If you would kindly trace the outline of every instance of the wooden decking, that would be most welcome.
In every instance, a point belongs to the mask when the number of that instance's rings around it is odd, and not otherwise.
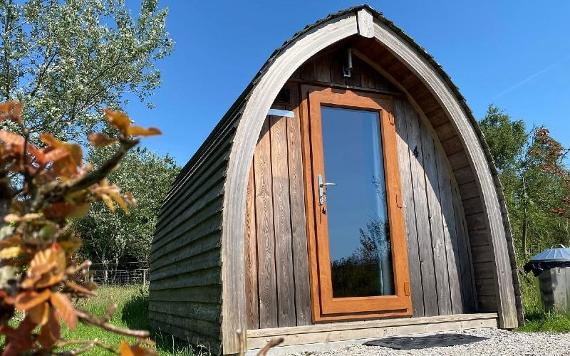
[[[283,337],[284,341],[281,346],[299,345],[345,341],[374,339],[391,336],[398,336],[422,333],[429,333],[445,331],[454,331],[478,328],[496,328],[498,315],[494,313],[480,313],[476,314],[465,314],[412,318],[405,318],[335,323],[302,326],[247,330],[247,346],[249,350],[261,348],[271,339],[277,337]]]

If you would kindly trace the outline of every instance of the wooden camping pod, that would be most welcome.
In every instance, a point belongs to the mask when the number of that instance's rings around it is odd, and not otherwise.
[[[508,329],[517,327],[522,314],[510,229],[501,187],[489,151],[476,122],[458,90],[436,62],[399,28],[366,5],[336,13],[302,30],[275,52],[183,169],[163,204],[151,249],[149,316],[152,328],[192,343],[209,345],[212,351],[231,355],[260,345],[267,337],[283,334],[288,345],[331,340],[364,338],[396,332],[441,329],[497,325]],[[311,139],[308,133],[315,121],[308,110],[307,86],[347,93],[387,97],[390,104],[379,109],[394,123],[394,156],[389,160],[397,162],[397,208],[402,210],[402,241],[407,263],[402,279],[402,297],[411,298],[411,308],[394,311],[322,314],[322,273],[314,265],[320,263],[314,222]],[[290,110],[293,117],[267,115],[271,108]],[[342,74],[348,51],[353,59],[350,77]]]

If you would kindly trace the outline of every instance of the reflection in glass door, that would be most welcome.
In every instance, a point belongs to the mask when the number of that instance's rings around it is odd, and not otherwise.
[[[394,293],[388,220],[385,181],[381,140],[380,118],[378,112],[322,106],[321,111],[324,164],[327,179],[335,184],[326,186],[326,197],[332,280],[333,298],[390,295]]]
[[[399,201],[399,174],[394,119],[390,111],[391,98],[377,94],[310,86],[303,88],[306,114],[303,118],[305,141],[305,156],[310,160],[306,174],[308,194],[313,197],[308,201],[309,250],[312,288],[313,318],[317,321],[411,315],[411,304],[405,235],[402,205]]]

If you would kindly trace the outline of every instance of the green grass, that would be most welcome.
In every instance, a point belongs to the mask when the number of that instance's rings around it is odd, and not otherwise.
[[[149,330],[148,313],[148,290],[140,286],[125,286],[117,287],[107,286],[97,288],[97,296],[77,302],[77,307],[97,316],[104,315],[109,304],[116,303],[117,309],[110,321],[113,325],[134,329]],[[96,327],[88,326],[80,323],[76,329],[72,331],[66,329],[62,335],[69,340],[92,340],[97,339],[106,344],[115,346],[119,345],[123,339],[132,343],[135,339],[118,335],[108,332]],[[177,343],[170,337],[159,335],[154,335],[156,345],[156,349],[160,355],[170,355],[189,356],[195,354],[190,346]],[[102,349],[96,349],[87,354],[92,355],[109,355],[110,353]]]
[[[519,328],[518,331],[525,332],[554,332],[565,333],[570,332],[570,314],[561,314],[545,311],[541,300],[538,282],[537,278],[528,276],[531,279],[521,278],[521,283],[523,300],[523,304],[525,311],[525,325]]]
[[[76,303],[77,308],[86,311],[95,316],[100,317],[106,314],[108,306],[114,303],[117,304],[117,308],[109,322],[114,325],[119,327],[140,330],[149,330],[148,313],[148,289],[140,286],[103,286],[96,289],[97,295],[88,299],[80,300]],[[71,332],[65,325],[62,329],[62,335],[65,340],[81,340],[88,341],[97,340],[116,349],[123,340],[133,344],[137,339],[114,334],[96,327],[78,323],[77,328]],[[210,354],[204,348],[196,351],[189,345],[173,338],[169,335],[152,335],[155,350],[161,355],[192,356],[205,356]],[[97,356],[102,355],[112,355],[112,353],[102,348],[95,348],[84,354]],[[23,317],[22,313],[18,313],[15,318],[11,320],[10,324],[15,327]],[[63,348],[67,351],[81,347],[80,344]],[[4,337],[0,335],[0,347],[4,342]]]
[[[116,287],[108,286],[97,289],[97,296],[77,302],[78,308],[85,310],[93,315],[100,316],[104,315],[109,304],[116,303],[117,309],[110,321],[114,325],[127,328],[149,330],[148,315],[148,290],[140,286],[126,286]],[[570,314],[558,314],[545,311],[541,301],[537,278],[532,277],[528,279],[522,278],[521,281],[526,323],[517,331],[526,332],[570,332]],[[108,332],[96,327],[88,326],[80,323],[74,331],[64,329],[63,336],[69,340],[92,340],[96,339],[108,345],[117,346],[123,340],[134,342],[134,338],[129,338]],[[155,346],[160,355],[168,355],[191,356],[208,354],[203,352],[196,352],[188,345],[181,344],[168,335],[154,335]],[[110,353],[102,349],[96,349],[88,353],[88,355],[109,355]]]

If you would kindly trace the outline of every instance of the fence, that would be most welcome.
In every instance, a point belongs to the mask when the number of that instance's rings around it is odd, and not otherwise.
[[[100,285],[118,285],[141,284],[148,284],[148,267],[140,263],[132,263],[122,264],[118,266],[114,264],[93,263],[90,267],[87,274],[88,279]]]

